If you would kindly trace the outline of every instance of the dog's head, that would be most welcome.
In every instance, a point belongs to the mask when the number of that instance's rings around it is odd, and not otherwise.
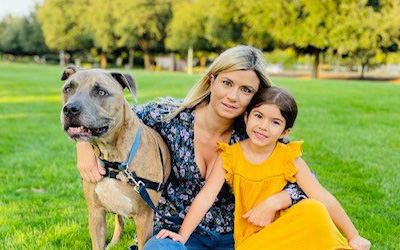
[[[124,112],[128,104],[124,96],[123,88],[128,88],[135,99],[136,97],[136,85],[134,80],[131,75],[114,72],[108,72],[98,69],[83,69],[73,66],[69,66],[63,72],[61,79],[66,81],[62,88],[63,104],[61,112],[61,121],[64,129],[71,139],[91,142],[93,139],[103,137],[110,133],[115,129],[123,122]]]

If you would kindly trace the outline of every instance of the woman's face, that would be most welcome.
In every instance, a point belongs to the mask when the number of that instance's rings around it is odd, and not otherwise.
[[[210,104],[218,115],[225,118],[233,119],[243,114],[247,106],[256,92],[257,92],[260,84],[260,81],[256,73],[252,70],[239,70],[235,71],[225,72],[219,74],[216,76],[211,75],[211,87]]]

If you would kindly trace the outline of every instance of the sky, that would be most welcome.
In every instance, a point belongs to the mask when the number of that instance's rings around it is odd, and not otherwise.
[[[21,16],[29,14],[29,13],[34,9],[35,3],[42,3],[45,1],[43,0],[0,0],[0,20],[9,14]]]

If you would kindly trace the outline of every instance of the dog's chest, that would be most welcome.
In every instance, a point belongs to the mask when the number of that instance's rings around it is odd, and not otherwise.
[[[125,188],[121,188],[121,184],[118,180],[114,180],[109,178],[105,178],[96,185],[95,192],[97,195],[99,200],[104,207],[107,211],[121,215],[127,218],[131,218],[133,214],[137,213],[138,206],[134,199],[132,199],[134,195],[130,192],[126,192]]]

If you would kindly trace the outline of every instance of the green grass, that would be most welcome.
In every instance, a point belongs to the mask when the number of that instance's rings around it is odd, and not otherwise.
[[[80,179],[76,166],[74,143],[69,140],[61,128],[59,120],[60,108],[61,68],[54,66],[11,64],[1,63],[0,71],[0,249],[90,249],[90,239],[87,227],[87,212]],[[338,198],[362,235],[371,240],[375,249],[397,249],[400,245],[400,201],[398,193],[400,189],[400,137],[399,133],[400,115],[400,85],[377,82],[333,80],[306,80],[283,78],[273,78],[275,84],[291,90],[298,100],[299,116],[290,139],[305,140],[303,157],[312,169],[316,170],[319,181]],[[141,71],[133,71],[138,83],[139,104],[163,96],[183,97],[200,76],[196,75],[190,76],[178,73],[157,73]],[[125,249],[133,242],[134,224],[129,220],[123,239],[114,249]],[[112,215],[108,219],[108,241],[112,235]]]

